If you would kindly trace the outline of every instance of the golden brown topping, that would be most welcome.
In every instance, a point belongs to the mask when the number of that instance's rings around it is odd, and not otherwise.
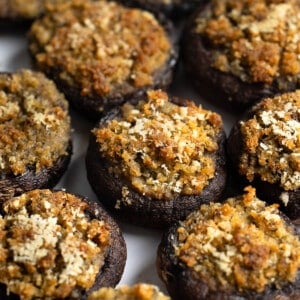
[[[0,74],[0,171],[17,175],[24,173],[29,166],[33,167],[38,171],[44,167],[51,167],[58,158],[67,154],[66,152],[70,139],[70,118],[68,114],[68,104],[63,95],[58,92],[53,82],[49,80],[42,74],[27,70],[23,70],[11,75],[4,73]]]
[[[219,0],[213,0],[211,6],[211,10],[197,20],[196,32],[206,37],[213,48],[213,66],[223,72],[229,72],[239,77],[241,80],[249,82],[260,82],[270,84],[278,77],[286,77],[280,84],[282,85],[286,84],[290,81],[294,81],[297,83],[300,77],[300,46],[299,42],[300,38],[300,6],[298,1],[292,0],[243,0],[239,1],[231,0],[217,1]]]
[[[159,290],[156,286],[150,284],[140,283],[134,285],[131,287],[125,285],[115,289],[108,287],[104,287],[97,291],[92,293],[88,298],[88,300],[116,300],[114,299],[121,300],[170,300],[170,297],[166,296],[161,292]]]
[[[154,74],[165,65],[170,57],[171,51],[170,42],[165,31],[152,14],[136,9],[128,9],[114,2],[98,1],[94,2],[90,1],[76,0],[51,7],[46,16],[33,24],[30,34],[32,42],[30,48],[36,56],[37,63],[41,69],[46,70],[53,68],[60,70],[60,78],[72,86],[79,86],[82,94],[95,94],[101,96],[106,96],[125,88],[130,90],[152,84]]]
[[[239,163],[239,173],[245,175],[250,182],[257,176],[262,180],[267,182],[279,184],[285,190],[294,190],[300,188],[300,91],[284,94],[273,98],[268,98],[264,100],[254,108],[255,112],[254,116],[245,122],[241,122],[241,131],[243,143],[243,148]]]
[[[176,254],[182,262],[195,271],[201,279],[208,283],[211,290],[237,289],[241,291],[250,290],[261,292],[269,285],[273,285],[279,289],[284,285],[295,280],[300,266],[300,242],[298,238],[280,215],[276,205],[266,206],[264,202],[256,198],[255,191],[252,187],[246,187],[244,195],[236,198],[230,198],[224,203],[212,203],[208,205],[202,205],[199,210],[191,214],[181,225],[177,230],[179,243],[175,248]]]
[[[78,299],[80,290],[90,288],[94,283],[96,276],[103,264],[110,239],[109,227],[102,221],[94,219],[90,220],[85,215],[84,211],[88,204],[76,197],[63,191],[53,192],[46,190],[34,190],[7,201],[3,204],[4,215],[0,217],[0,282],[7,286],[7,290],[20,296],[20,300],[38,299],[60,299],[68,297],[68,299]]]
[[[169,102],[168,95],[160,90],[148,92],[146,101],[140,101],[136,107],[126,103],[122,108],[120,118],[109,121],[106,125],[93,131],[96,137],[102,155],[111,161],[112,165],[111,172],[118,175],[122,175],[129,179],[134,189],[145,195],[168,199],[175,194],[197,194],[206,186],[215,173],[215,165],[214,156],[218,148],[217,137],[222,125],[221,117],[215,113],[203,109],[188,101],[186,106],[180,106]],[[124,190],[124,198],[129,193]]]
[[[21,0],[1,0],[0,3],[0,17],[5,17],[13,18],[17,17],[28,18],[34,18],[39,16],[44,10],[44,4],[45,0],[25,0],[27,1]]]

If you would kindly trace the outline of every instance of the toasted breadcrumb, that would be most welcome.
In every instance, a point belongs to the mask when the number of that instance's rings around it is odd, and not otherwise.
[[[172,48],[167,33],[151,13],[137,9],[130,9],[114,2],[100,1],[90,1],[77,0],[73,1],[63,1],[55,5],[49,5],[47,12],[43,18],[36,21],[31,28],[29,35],[31,41],[30,49],[36,60],[38,67],[46,72],[52,69],[58,70],[60,79],[72,87],[79,88],[81,95],[87,95],[108,96],[126,89],[132,90],[152,84],[155,73],[165,66],[170,58]]]
[[[211,8],[205,15],[198,18],[195,32],[200,34],[207,39],[212,48],[213,67],[223,72],[227,72],[237,76],[243,81],[250,82],[272,84],[277,77],[278,83],[281,87],[287,87],[291,81],[298,83],[300,76],[300,49],[299,45],[300,35],[300,6],[298,1],[294,0],[242,0],[238,1],[232,0],[223,0],[225,1],[211,0]]]
[[[88,204],[77,197],[62,191],[52,192],[48,190],[34,190],[6,201],[3,205],[3,212],[0,216],[0,280],[7,288],[7,293],[11,292],[19,295],[21,300],[42,299],[78,299],[81,292],[88,289],[94,284],[96,276],[103,265],[110,241],[109,227],[102,221],[95,219],[89,219],[84,212]]]
[[[143,283],[139,283],[131,286],[124,285],[117,288],[116,289],[108,287],[104,287],[99,290],[92,293],[88,298],[88,300],[116,300],[114,299],[123,300],[170,300],[170,297],[166,296],[161,292],[159,290],[156,286],[149,284]]]
[[[52,166],[61,156],[68,155],[67,150],[71,137],[71,124],[68,109],[68,103],[63,94],[59,93],[54,83],[48,79],[41,73],[36,72],[29,70],[22,70],[11,74],[4,73],[0,74],[0,172],[9,173],[16,175],[23,174],[29,167],[39,171],[43,168]]]
[[[127,103],[123,106],[120,118],[114,119],[99,128],[95,128],[93,132],[99,145],[100,153],[111,162],[110,172],[119,176],[124,176],[129,179],[132,186],[142,194],[160,199],[168,199],[177,194],[184,194],[191,195],[200,193],[215,174],[215,156],[218,150],[218,136],[222,127],[222,120],[218,114],[204,109],[188,101],[186,106],[180,106],[170,102],[167,94],[159,90],[148,91],[147,100],[141,102],[136,106]]]
[[[267,286],[274,286],[278,289],[287,284],[295,281],[300,267],[300,241],[293,229],[288,225],[279,212],[277,203],[267,207],[265,203],[257,198],[253,187],[246,187],[244,195],[234,198],[229,198],[225,203],[212,203],[208,205],[203,205],[183,221],[177,231],[179,244],[175,246],[175,252],[181,262],[195,271],[199,278],[205,280],[211,290],[216,291],[235,289],[240,291],[251,290],[262,293]]]
[[[267,98],[253,108],[254,114],[250,119],[241,123],[241,131],[243,146],[239,160],[239,173],[245,176],[250,182],[257,176],[263,181],[277,184],[286,191],[300,189],[300,90],[293,92],[280,95],[273,98]]]

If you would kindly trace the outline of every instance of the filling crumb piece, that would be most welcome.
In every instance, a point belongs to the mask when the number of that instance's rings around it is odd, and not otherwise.
[[[21,0],[1,0],[0,3],[0,17],[19,18],[19,17],[24,18],[34,18],[40,15],[44,10],[44,2],[47,0],[25,0],[27,1]]]
[[[170,102],[166,93],[158,90],[148,92],[148,100],[139,102],[137,106],[126,104],[122,107],[121,116],[117,119],[111,120],[104,126],[93,131],[99,144],[100,150],[103,156],[111,161],[111,172],[116,175],[122,175],[129,179],[133,188],[144,195],[151,196],[159,199],[163,198],[168,199],[177,194],[191,195],[200,193],[214,175],[215,171],[215,159],[218,148],[217,140],[222,124],[221,117],[217,114],[203,109],[188,101],[186,106],[180,106]]]
[[[239,77],[241,80],[249,82],[260,82],[270,84],[277,78],[280,86],[288,85],[290,81],[298,82],[300,73],[300,49],[299,45],[300,29],[300,15],[299,2],[294,0],[243,0],[239,1],[231,0],[227,0],[223,1],[213,0],[211,5],[212,9],[205,16],[198,19],[197,22],[196,32],[206,37],[211,45],[213,50],[213,67],[221,71],[231,73]],[[277,77],[284,77],[284,79]]]
[[[244,195],[236,198],[230,198],[224,203],[212,203],[208,205],[202,205],[200,209],[189,216],[177,230],[179,243],[174,249],[181,262],[194,270],[201,280],[205,281],[212,290],[227,290],[236,289],[240,291],[251,290],[262,293],[268,285],[273,286],[279,289],[284,285],[295,280],[300,266],[300,243],[299,239],[285,222],[279,213],[276,205],[266,206],[264,202],[256,198],[255,189],[251,187],[247,187]]]
[[[114,2],[98,1],[94,2],[78,0],[53,6],[42,20],[35,22],[31,29],[31,34],[32,43],[30,49],[35,54],[39,67],[46,71],[52,68],[60,70],[60,79],[72,86],[79,87],[83,95],[94,94],[101,96],[106,96],[114,93],[121,92],[125,89],[132,91],[137,88],[153,84],[153,77],[156,72],[165,67],[171,54],[171,44],[165,31],[152,14],[136,9],[128,9]]]
[[[28,167],[34,167],[38,171],[44,167],[51,167],[62,155],[67,155],[66,151],[70,141],[70,118],[68,114],[68,104],[63,95],[58,92],[53,82],[47,79],[44,75],[27,70],[23,70],[13,74],[0,73],[0,171],[16,175],[23,174]]]
[[[20,296],[21,300],[38,299],[60,299],[64,298],[73,299],[78,299],[81,291],[86,290],[92,286],[99,271],[103,264],[110,240],[109,227],[102,221],[86,218],[84,211],[88,204],[76,197],[63,191],[53,192],[46,190],[34,190],[5,202],[3,206],[4,213],[0,218],[0,282],[6,285],[8,292],[12,292]]]
[[[158,288],[154,285],[138,283],[131,287],[125,285],[115,289],[109,287],[105,287],[93,293],[89,296],[88,300],[104,300],[102,299],[111,300],[117,299],[120,300],[170,300],[170,297],[167,296],[160,292]]]
[[[254,108],[255,113],[253,117],[245,122],[241,122],[241,131],[243,143],[243,150],[240,158],[239,167],[239,173],[245,175],[250,182],[257,176],[262,180],[271,183],[279,184],[285,190],[295,190],[300,188],[300,90],[292,93],[288,93],[272,98],[268,98],[264,100]]]

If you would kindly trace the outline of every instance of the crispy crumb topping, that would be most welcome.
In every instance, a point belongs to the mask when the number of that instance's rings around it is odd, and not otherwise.
[[[92,293],[88,298],[88,300],[100,300],[104,299],[108,300],[112,300],[116,299],[121,300],[170,300],[170,298],[159,291],[158,287],[150,284],[143,283],[139,283],[130,287],[126,285],[121,286],[115,289],[110,287],[104,287]]]
[[[254,107],[254,115],[249,120],[240,123],[243,146],[242,153],[239,159],[239,173],[245,175],[250,182],[257,176],[262,180],[267,182],[279,184],[286,191],[300,189],[300,91],[296,91],[271,98],[264,99],[262,102]],[[289,201],[283,193],[282,198],[283,202]]]
[[[280,214],[276,204],[269,206],[255,197],[255,188],[247,187],[244,195],[234,198],[229,198],[225,203],[212,203],[208,205],[202,205],[199,210],[191,214],[180,226],[177,231],[179,244],[175,247],[175,251],[181,262],[192,268],[201,279],[208,283],[210,290],[229,290],[236,289],[240,291],[251,290],[258,292],[263,292],[267,286],[271,285],[279,289],[285,284],[295,281],[300,265],[300,240],[286,223]]]
[[[298,83],[300,75],[300,49],[299,45],[300,31],[300,9],[299,2],[294,0],[240,0],[242,1],[229,0],[221,1],[213,0],[211,3],[211,8],[204,16],[197,19],[196,32],[206,37],[212,47],[213,67],[223,72],[228,72],[237,76],[242,80],[248,82],[273,83],[274,79],[278,80],[278,85],[282,88],[292,81]]]
[[[3,206],[3,213],[0,217],[0,282],[6,285],[8,291],[19,295],[21,300],[38,299],[78,299],[81,289],[86,290],[92,286],[99,271],[103,264],[110,240],[109,226],[103,221],[94,219],[90,220],[84,212],[88,204],[75,196],[62,191],[52,192],[48,190],[34,190],[6,201]]]
[[[136,106],[125,104],[122,108],[120,117],[109,121],[103,126],[94,129],[93,133],[96,137],[101,154],[111,161],[110,172],[116,175],[122,175],[128,178],[133,188],[144,195],[150,196],[160,199],[169,199],[175,194],[185,194],[190,195],[200,193],[215,173],[215,156],[218,149],[218,135],[222,126],[222,121],[219,115],[187,101],[187,106],[180,106],[170,102],[167,94],[159,90],[153,90],[148,92],[146,101],[140,101]],[[125,190],[121,193],[125,195],[129,193]]]
[[[30,31],[31,42],[30,49],[35,56],[38,66],[46,72],[50,68],[58,70],[60,79],[72,86],[79,87],[82,95],[93,94],[104,96],[119,92],[125,88],[131,91],[137,88],[153,84],[153,75],[166,65],[172,51],[170,42],[166,32],[153,15],[148,12],[135,9],[130,9],[113,2],[76,0],[51,6],[44,18],[35,22]]]
[[[15,175],[23,174],[29,167],[34,167],[39,172],[41,168],[50,167],[62,156],[67,154],[67,150],[70,140],[70,118],[68,112],[68,104],[63,95],[57,91],[56,86],[42,74],[28,70],[22,70],[12,74],[0,73],[0,172],[11,173]]]
[[[1,0],[0,3],[0,17],[7,17],[11,18],[20,17],[27,19],[31,19],[37,17],[42,14],[45,8],[44,5],[45,0],[25,0],[27,1],[21,0]]]

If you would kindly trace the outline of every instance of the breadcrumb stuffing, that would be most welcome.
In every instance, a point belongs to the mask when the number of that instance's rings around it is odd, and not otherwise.
[[[68,111],[68,103],[62,93],[59,93],[54,83],[46,78],[43,74],[28,70],[22,70],[12,74],[0,73],[0,172],[17,175],[23,174],[29,167],[35,169],[37,172],[46,167],[51,167],[60,157],[68,154],[67,149],[70,142],[71,132],[70,117]]]
[[[102,155],[111,162],[110,173],[128,178],[133,188],[142,194],[160,199],[168,199],[177,194],[184,194],[191,195],[200,193],[215,174],[215,159],[218,148],[218,135],[222,127],[222,121],[219,115],[187,101],[186,106],[180,106],[170,102],[167,94],[159,90],[153,90],[148,92],[146,101],[141,101],[135,106],[126,103],[122,108],[121,116],[108,122],[99,128],[95,128],[93,132],[99,145],[99,149]]]
[[[277,84],[282,88],[287,87],[290,82],[298,83],[300,76],[300,49],[299,45],[300,37],[300,6],[298,1],[292,0],[243,0],[239,1],[231,0],[218,1],[214,0],[211,3],[211,8],[205,15],[198,18],[195,31],[208,39],[208,41],[212,48],[212,53],[213,67],[223,72],[227,72],[236,75],[242,80],[248,82],[255,82],[271,84],[277,79]]]
[[[0,18],[18,18],[31,19],[35,18],[39,16],[44,12],[45,6],[45,0],[0,0]]]
[[[104,287],[92,293],[88,298],[88,300],[116,300],[114,299],[123,300],[170,300],[170,297],[166,296],[161,292],[159,290],[156,286],[149,284],[143,283],[139,283],[132,286],[123,285],[115,289],[110,287]]]
[[[74,1],[64,1],[55,5],[49,5],[46,15],[41,19],[36,21],[31,28],[29,35],[31,41],[30,46],[31,53],[35,56],[38,67],[46,72],[52,69],[58,71],[60,79],[72,87],[79,88],[82,95],[91,95],[106,96],[119,93],[125,89],[129,91],[152,84],[155,73],[164,68],[171,56],[172,50],[171,44],[165,30],[151,13],[137,9],[126,8],[114,2],[100,1],[90,1],[76,0]]]
[[[78,299],[80,292],[89,288],[94,284],[96,276],[103,264],[110,241],[109,227],[102,221],[95,219],[89,219],[84,212],[88,204],[75,196],[62,191],[52,192],[48,190],[34,190],[6,201],[3,205],[3,214],[0,214],[0,280],[7,288],[7,293],[11,292],[19,295],[21,300],[40,299]]]
[[[236,289],[240,291],[251,290],[262,293],[268,286],[272,285],[279,289],[288,283],[294,282],[300,267],[300,242],[298,237],[282,217],[276,204],[268,206],[256,197],[254,188],[246,187],[244,195],[234,198],[230,198],[223,203],[212,203],[208,205],[202,205],[199,210],[194,212],[183,221],[177,231],[179,244],[175,246],[175,252],[181,262],[196,272],[200,278],[208,284],[210,289],[218,291]]]
[[[240,123],[243,146],[242,153],[239,159],[239,173],[247,177],[248,181],[252,181],[256,176],[265,181],[278,184],[286,191],[300,189],[300,90],[297,91],[266,99],[254,107],[254,114],[249,120]],[[284,195],[282,201],[289,201]]]

